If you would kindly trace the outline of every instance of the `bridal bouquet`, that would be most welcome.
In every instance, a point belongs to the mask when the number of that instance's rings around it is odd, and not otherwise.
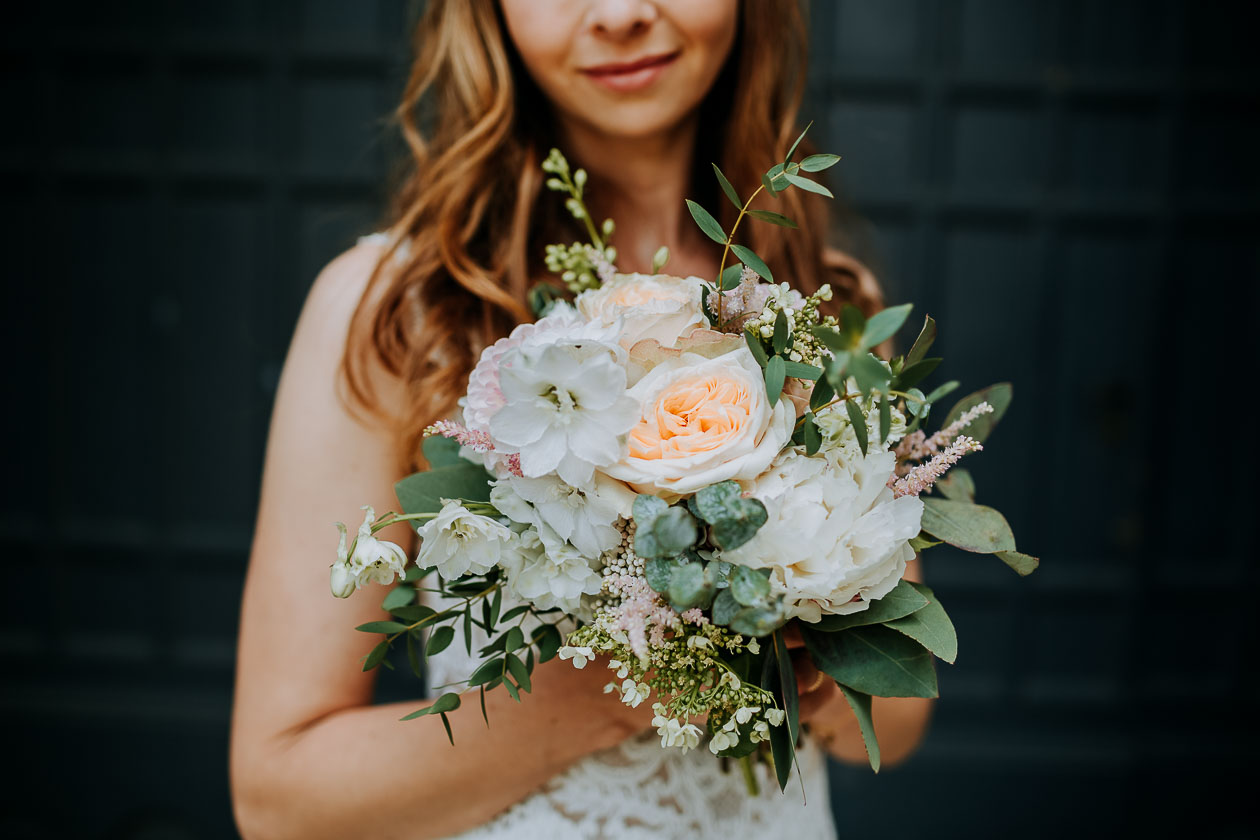
[[[470,377],[460,420],[433,424],[423,450],[432,468],[397,483],[401,513],[368,514],[349,545],[345,526],[331,577],[333,593],[344,598],[365,584],[403,581],[382,602],[392,618],[357,628],[384,637],[365,659],[364,670],[385,664],[391,644],[405,642],[412,666],[461,639],[471,656],[476,625],[490,641],[475,650],[481,662],[458,687],[486,691],[501,687],[519,702],[536,664],[558,656],[581,668],[599,661],[615,674],[605,690],[630,706],[650,703],[663,747],[690,750],[704,742],[717,757],[772,760],[780,785],[786,784],[799,732],[797,685],[782,630],[795,619],[817,667],[836,681],[857,716],[873,768],[880,767],[871,714],[871,696],[937,696],[933,656],[952,663],[958,650],[955,629],[931,589],[902,579],[916,553],[945,542],[970,552],[994,554],[1024,575],[1038,560],[1020,553],[1001,513],[974,502],[974,484],[963,470],[946,471],[966,454],[978,451],[1011,400],[1010,385],[998,384],[957,401],[931,435],[923,425],[956,381],[925,392],[918,387],[942,360],[927,356],[937,330],[930,316],[907,354],[886,360],[874,354],[907,321],[910,305],[888,308],[868,319],[852,306],[824,315],[829,287],[807,296],[776,280],[763,260],[734,238],[744,218],[795,228],[787,216],[749,207],[756,194],[796,188],[831,195],[805,174],[830,168],[839,158],[823,154],[792,160],[796,145],[746,201],[714,165],[721,190],[740,210],[729,233],[696,202],[687,206],[703,232],[724,246],[720,274],[712,280],[659,273],[668,255],[659,251],[651,275],[617,273],[611,219],[597,228],[582,201],[586,177],[554,150],[543,166],[591,241],[548,247],[547,260],[574,296],[570,304],[559,287],[538,288],[532,299],[541,316],[485,349]],[[413,564],[398,546],[372,536],[388,524],[414,521],[422,541]],[[410,716],[440,715],[453,742],[448,712],[460,706],[461,695],[452,690]],[[419,591],[431,591],[441,602],[420,604]]]

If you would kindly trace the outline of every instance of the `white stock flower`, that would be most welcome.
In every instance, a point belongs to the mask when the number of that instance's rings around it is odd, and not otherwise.
[[[582,669],[591,661],[595,658],[594,651],[588,646],[563,646],[558,650],[558,655],[561,660],[568,660],[572,659],[573,666],[577,669]],[[616,684],[610,683],[614,688]]]
[[[504,354],[499,367],[499,383],[505,403],[489,420],[489,431],[497,451],[520,454],[520,469],[525,476],[537,478],[555,472],[568,484],[582,488],[590,483],[595,467],[612,463],[624,450],[624,436],[637,420],[637,405],[626,393],[626,370],[621,362],[625,353],[619,346],[595,340],[566,339],[538,347],[517,347]]]
[[[574,302],[578,310],[590,320],[608,326],[620,325],[619,343],[627,350],[640,340],[655,339],[666,347],[674,347],[679,339],[695,329],[709,325],[702,307],[703,279],[693,276],[684,278],[668,275],[616,274],[612,282],[580,294]]]
[[[470,512],[457,500],[446,500],[441,511],[418,530],[422,541],[416,562],[421,568],[436,567],[443,579],[452,580],[469,573],[484,574],[513,552],[514,534],[509,528],[492,518]]]
[[[591,562],[575,548],[562,540],[544,524],[522,531],[515,539],[511,550],[505,552],[499,563],[506,573],[506,587],[509,593],[542,609],[559,608],[571,615],[578,612],[582,595],[592,595],[601,591],[602,576],[592,568]]]
[[[914,553],[908,541],[919,533],[923,504],[916,496],[895,497],[886,484],[896,461],[892,452],[873,452],[863,457],[842,461],[837,455],[808,457],[798,447],[785,451],[766,473],[746,488],[766,505],[770,518],[747,544],[725,554],[723,559],[755,568],[770,568],[772,590],[785,594],[791,616],[815,623],[825,614],[848,614],[866,609],[871,601],[883,597],[898,583]]]
[[[761,369],[747,347],[740,347],[711,359],[687,352],[660,362],[630,389],[630,396],[639,404],[639,420],[629,432],[629,451],[616,463],[603,469],[607,474],[626,482],[640,492],[676,497],[727,479],[750,480],[761,474],[792,436],[795,419],[794,409],[785,399],[770,407]]]
[[[373,536],[371,527],[376,518],[372,506],[364,506],[365,518],[358,531],[352,549],[347,546],[347,530],[343,523],[335,523],[340,533],[338,561],[330,567],[330,587],[334,597],[345,598],[367,583],[389,584],[393,582],[395,575],[402,576],[408,558],[401,547],[392,542],[377,539]]]
[[[838,403],[815,414],[815,422],[823,436],[823,448],[838,450],[845,460],[862,457],[861,449],[846,408],[843,403]],[[873,400],[870,408],[863,412],[866,422],[868,442],[867,453],[891,448],[904,436],[907,425],[905,416],[901,411],[890,406],[890,428],[888,437],[881,448],[879,441],[879,430],[880,414],[878,401]],[[849,391],[857,390],[854,385]]]
[[[575,488],[554,475],[532,478],[509,476],[494,483],[491,493],[491,503],[511,520],[528,525],[545,525],[563,540],[568,541],[588,558],[596,558],[619,544],[623,536],[612,526],[621,516],[629,516],[635,495],[622,483],[596,472],[591,483],[586,489]]]

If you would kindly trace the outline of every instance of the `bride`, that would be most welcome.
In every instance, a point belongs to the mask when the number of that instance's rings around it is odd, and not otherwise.
[[[729,213],[708,165],[715,160],[744,195],[796,137],[807,35],[797,0],[430,0],[416,36],[418,52],[398,115],[413,160],[388,233],[368,238],[330,264],[315,281],[293,339],[273,413],[257,526],[243,604],[231,754],[233,805],[245,838],[582,838],[835,837],[822,750],[851,763],[865,761],[857,724],[836,687],[795,650],[805,734],[799,753],[801,782],[791,781],[785,794],[763,776],[760,795],[748,795],[740,771],[728,772],[706,751],[661,750],[646,708],[631,709],[602,693],[609,672],[553,660],[536,668],[533,692],[517,704],[503,691],[487,695],[490,729],[482,723],[476,698],[451,715],[457,743],[452,749],[439,719],[397,720],[418,704],[372,705],[373,675],[360,672],[358,662],[375,640],[350,628],[381,617],[373,598],[335,599],[327,592],[331,523],[356,520],[365,499],[381,511],[394,509],[393,482],[417,468],[422,428],[450,414],[480,350],[529,317],[527,293],[545,273],[542,244],[582,238],[554,195],[542,188],[541,161],[553,144],[590,173],[589,200],[595,219],[615,218],[619,269],[647,272],[658,246],[670,247],[669,273],[715,277],[720,255],[684,212],[684,196]],[[746,230],[750,246],[803,289],[825,282],[868,311],[879,306],[879,290],[862,266],[826,246],[826,202],[794,189],[778,199],[801,230],[759,225]],[[874,715],[886,765],[911,752],[926,726],[930,701],[877,698]],[[456,644],[431,662],[431,685],[460,667]],[[382,536],[413,548],[414,534],[398,525]]]

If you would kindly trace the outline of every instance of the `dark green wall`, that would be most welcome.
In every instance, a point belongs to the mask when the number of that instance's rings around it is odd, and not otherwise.
[[[1249,419],[1227,386],[1249,388],[1260,257],[1255,230],[1260,217],[1260,64],[1243,2],[1137,0],[815,0],[810,104],[816,142],[845,158],[834,171],[861,216],[838,233],[879,269],[892,301],[910,300],[938,317],[949,373],[976,387],[1004,378],[1016,382],[1016,404],[972,472],[1044,567],[1027,581],[974,557],[933,555],[927,573],[958,624],[962,655],[940,674],[944,695],[924,748],[904,769],[834,771],[835,806],[841,823],[876,838],[940,828],[942,836],[1094,836],[1127,826],[1158,835],[1193,826],[1212,836],[1249,836],[1239,773],[1254,753],[1256,571],[1245,546],[1255,506]],[[23,4],[0,26],[0,81],[8,124],[0,136],[0,225],[7,255],[9,437],[0,521],[11,568],[0,623],[11,766],[0,830],[6,837],[216,838],[233,836],[226,784],[226,738],[236,620],[270,402],[296,312],[316,271],[376,219],[389,140],[381,123],[397,92],[405,55],[404,0],[237,0],[209,3]]]

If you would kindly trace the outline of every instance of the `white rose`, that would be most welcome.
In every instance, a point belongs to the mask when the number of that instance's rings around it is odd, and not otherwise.
[[[641,340],[654,338],[667,347],[674,347],[679,338],[697,328],[708,326],[702,303],[704,280],[694,276],[684,278],[668,275],[617,274],[612,282],[579,295],[575,302],[579,311],[593,322],[611,326],[621,320],[620,344],[628,349]]]
[[[452,580],[469,573],[482,575],[500,563],[504,556],[511,553],[515,536],[509,528],[492,518],[469,512],[458,500],[447,500],[438,515],[418,530],[422,541],[416,562],[420,568],[436,567],[443,579]]]
[[[750,542],[723,555],[725,560],[755,568],[770,568],[772,589],[785,595],[791,615],[815,623],[825,614],[847,614],[867,609],[870,601],[883,597],[898,583],[914,553],[908,541],[919,533],[923,502],[913,495],[896,498],[886,485],[895,465],[894,453],[878,452],[843,461],[836,457],[809,457],[795,447],[783,453],[764,475],[750,485],[751,495],[765,502],[770,517]]]
[[[761,369],[747,347],[741,347],[712,359],[688,353],[660,362],[628,391],[640,406],[640,421],[629,431],[627,455],[603,471],[642,492],[672,497],[689,494],[705,486],[728,479],[752,480],[763,472],[791,438],[796,414],[789,401],[781,400],[771,409]]]

